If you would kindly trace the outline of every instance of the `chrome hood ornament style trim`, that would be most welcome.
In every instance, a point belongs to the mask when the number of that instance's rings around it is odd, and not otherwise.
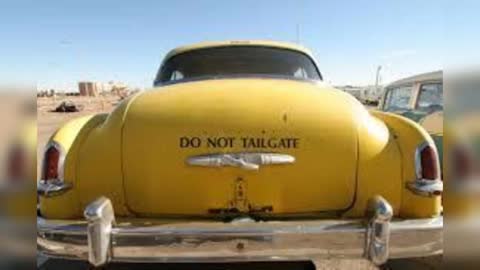
[[[186,159],[186,163],[189,165],[196,166],[212,167],[231,166],[236,167],[247,170],[258,170],[261,165],[291,164],[295,162],[295,157],[286,154],[272,153],[256,153],[241,152],[237,153],[222,153],[201,155],[191,156]]]

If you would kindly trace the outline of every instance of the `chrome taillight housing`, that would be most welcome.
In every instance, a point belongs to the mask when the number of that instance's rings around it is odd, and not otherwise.
[[[415,152],[415,169],[416,179],[412,181],[407,183],[407,188],[416,194],[425,197],[438,196],[442,195],[443,191],[443,183],[441,177],[441,172],[437,149],[434,145],[428,142],[424,142],[418,147]]]
[[[51,141],[53,142],[48,143],[45,149],[41,178],[37,185],[37,195],[44,197],[50,197],[57,196],[61,195],[66,192],[72,188],[72,184],[64,181],[64,170],[65,152],[63,148],[58,143]]]
[[[420,180],[439,180],[441,177],[440,165],[439,158],[437,150],[435,146],[429,143],[425,142],[418,147],[415,153],[415,160],[416,178]]]
[[[62,148],[57,142],[51,142],[47,144],[45,150],[43,164],[42,169],[41,180],[49,181],[56,180],[63,180],[63,168],[65,156],[64,152]]]

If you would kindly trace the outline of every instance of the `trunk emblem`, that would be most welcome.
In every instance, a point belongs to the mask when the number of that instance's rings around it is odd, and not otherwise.
[[[247,170],[258,170],[261,165],[269,165],[286,164],[290,164],[295,162],[295,157],[286,154],[272,153],[254,153],[241,152],[237,153],[227,153],[211,154],[191,156],[186,159],[186,164],[195,166],[214,167],[229,166],[236,167]]]

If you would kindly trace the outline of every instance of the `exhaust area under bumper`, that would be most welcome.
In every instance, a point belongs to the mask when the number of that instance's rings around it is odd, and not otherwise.
[[[128,223],[116,222],[110,201],[103,197],[90,204],[85,210],[86,219],[81,221],[37,219],[37,250],[48,257],[87,260],[94,266],[99,266],[112,261],[119,262],[231,262],[254,261],[299,261],[338,258],[365,258],[377,265],[383,264],[390,258],[404,258],[430,256],[443,253],[443,216],[427,219],[401,220],[392,220],[392,209],[386,200],[380,197],[371,198],[366,219],[337,220],[279,221],[258,222],[248,219],[240,219],[227,223],[215,221],[208,222],[156,223]]]

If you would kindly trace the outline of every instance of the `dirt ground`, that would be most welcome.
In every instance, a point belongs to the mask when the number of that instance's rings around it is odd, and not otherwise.
[[[37,98],[38,146],[37,153],[39,165],[41,162],[45,144],[54,131],[63,124],[70,120],[80,116],[103,112],[110,112],[120,100],[115,96],[103,96],[101,97],[89,97]],[[38,257],[37,262],[38,269],[47,270],[58,270],[62,269],[81,270],[92,269],[86,264],[81,262],[60,260],[47,260],[42,257]],[[328,260],[321,262],[316,269],[378,269],[365,260]],[[434,269],[433,265],[438,265],[441,259],[437,257],[433,259],[397,260],[389,262],[387,269]],[[170,265],[140,264],[114,264],[103,269],[119,270],[124,269],[181,269]],[[64,113],[50,112],[60,103],[68,99],[83,108],[80,112],[70,113]],[[310,267],[305,265],[298,267],[277,265],[273,266],[254,267],[248,266],[247,269],[310,269]],[[240,269],[237,267],[231,267],[226,268],[213,265],[209,265],[192,267],[189,264],[186,269],[196,268],[201,269]]]

